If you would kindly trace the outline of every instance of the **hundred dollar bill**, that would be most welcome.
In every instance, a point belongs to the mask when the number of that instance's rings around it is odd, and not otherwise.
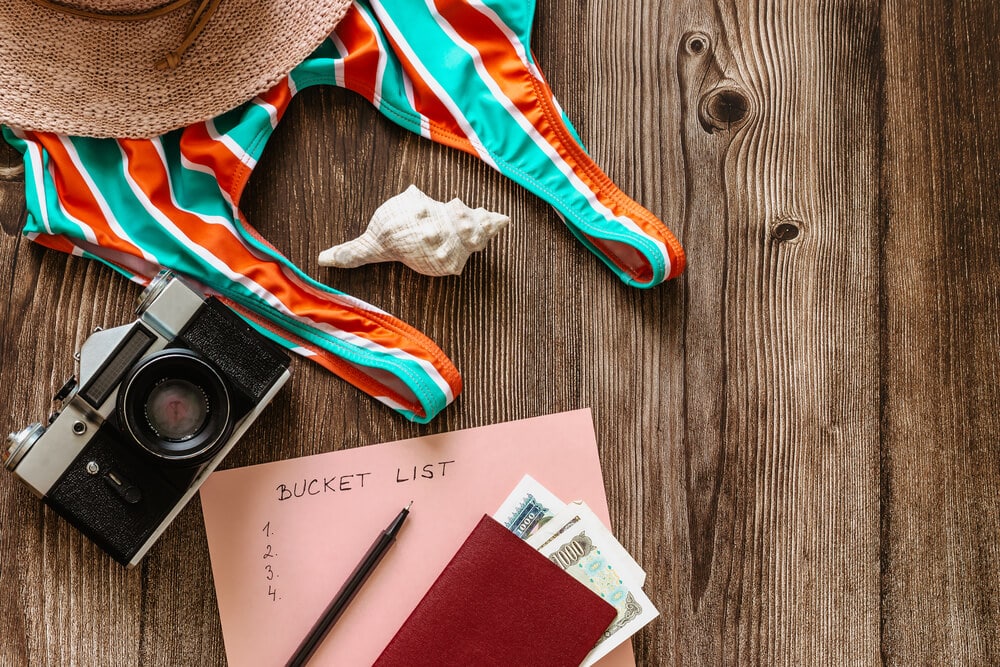
[[[581,519],[572,530],[566,531],[543,547],[540,552],[561,568],[600,596],[617,610],[617,615],[592,651],[588,655],[580,667],[588,667],[627,640],[636,632],[657,616],[658,612],[641,589],[619,574],[619,563],[613,559],[614,548],[608,549],[595,538],[588,520]]]
[[[575,501],[567,505],[526,540],[529,545],[542,552],[549,543],[570,531],[576,531],[583,527],[587,529],[591,537],[596,543],[601,544],[611,559],[618,564],[620,572],[634,588],[643,588],[646,577],[646,572],[620,543],[591,509],[583,501]]]
[[[525,475],[492,517],[500,522],[521,539],[526,539],[564,508],[565,504],[540,483],[529,475]]]

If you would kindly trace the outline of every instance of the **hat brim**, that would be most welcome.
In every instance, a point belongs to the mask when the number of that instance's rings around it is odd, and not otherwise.
[[[179,45],[196,3],[156,18],[127,22],[77,17],[38,6],[30,0],[1,0],[0,5],[0,124],[31,130],[83,136],[110,137],[149,137],[214,117],[273,87],[330,35],[351,4],[350,0],[223,0],[195,42],[187,49],[176,69],[160,71],[155,65]]]

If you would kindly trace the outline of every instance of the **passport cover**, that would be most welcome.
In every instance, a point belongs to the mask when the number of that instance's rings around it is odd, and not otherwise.
[[[578,667],[617,615],[613,607],[520,539],[487,514],[480,521],[377,660],[375,666],[439,667],[452,665]]]

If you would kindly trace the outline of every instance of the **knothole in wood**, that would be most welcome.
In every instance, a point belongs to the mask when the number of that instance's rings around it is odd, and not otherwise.
[[[744,91],[736,85],[721,85],[703,95],[699,107],[699,115],[702,126],[709,133],[731,129],[743,123],[748,117],[750,113],[750,101]]]
[[[698,31],[688,33],[683,37],[684,46],[688,54],[697,56],[708,53],[711,49],[711,40],[707,34]]]
[[[771,237],[776,241],[780,243],[795,240],[800,236],[802,222],[795,220],[784,220],[779,222],[772,228]]]

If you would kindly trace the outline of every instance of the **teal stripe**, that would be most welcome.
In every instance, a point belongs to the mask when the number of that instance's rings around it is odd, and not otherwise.
[[[241,314],[237,313],[241,318],[262,335],[287,349],[293,349],[301,347],[299,343],[284,337],[265,327],[253,320],[245,317]],[[408,420],[423,424],[428,422],[445,406],[441,405],[437,410],[430,410],[426,405],[424,406],[426,415],[422,417],[417,416],[414,412],[393,406],[389,406],[404,416]]]
[[[48,224],[51,235],[86,240],[82,226],[68,217],[59,200],[54,178],[49,168],[49,153],[40,145],[33,146],[40,156],[41,164],[40,172],[33,168],[27,142],[18,140],[23,155],[25,167],[26,197],[27,219],[23,233],[49,234],[45,227],[40,197],[44,197],[45,209],[48,215]],[[42,193],[38,192],[35,184],[39,178],[42,183]],[[5,139],[17,139],[5,129]]]
[[[217,129],[238,145],[256,161],[261,157],[266,143],[272,134],[273,129],[270,123],[270,116],[265,108],[252,102],[248,102],[239,109],[240,115],[239,122],[224,131],[217,123]]]
[[[411,411],[399,410],[405,417],[425,423],[448,404],[445,395],[416,362],[361,348],[313,328],[280,312],[240,283],[232,280],[197,255],[193,249],[159,223],[130,188],[124,174],[125,160],[116,140],[72,138],[71,142],[92,179],[97,183],[114,217],[135,243],[177,272],[212,287],[250,311],[279,324],[299,337],[357,366],[380,369],[399,377],[424,408],[425,416],[419,418]],[[244,244],[295,273],[307,284],[331,295],[343,294],[311,279],[285,258],[254,239],[232,215],[231,210],[221,198],[216,181],[207,175],[180,167],[178,132],[162,138],[177,205],[192,212],[223,217],[237,230]],[[53,232],[78,243],[87,241],[82,230],[62,212],[47,168],[40,174],[46,181],[44,188]],[[40,221],[40,214],[34,182],[35,173],[27,159],[27,144],[5,129],[4,137],[26,157],[26,190],[28,194],[29,222],[25,232],[47,233]],[[85,251],[84,256],[97,259],[133,280],[135,275],[110,260]],[[268,332],[269,336],[286,347],[293,348],[300,345]],[[263,122],[270,127],[265,115]]]
[[[355,2],[355,10],[366,16],[382,52],[384,61],[383,78],[381,88],[375,91],[380,97],[381,103],[391,107],[381,111],[404,128],[418,134],[421,132],[420,115],[408,99],[405,86],[405,74],[400,60],[393,52],[386,36],[381,30],[381,25],[372,10],[362,2]],[[316,85],[336,85],[335,68],[336,61],[343,61],[346,54],[341,54],[333,41],[328,39],[290,74],[297,90]],[[372,72],[371,85],[374,89],[378,69]]]
[[[533,55],[531,51],[531,32],[536,9],[535,0],[520,0],[513,2],[506,0],[481,0],[482,4],[490,8],[499,16],[501,20],[518,38],[525,50],[529,62],[534,63]]]
[[[502,173],[543,197],[559,210],[578,237],[582,234],[619,242],[635,248],[645,256],[653,270],[653,284],[661,282],[666,276],[666,261],[653,239],[642,233],[637,233],[592,208],[587,199],[587,192],[578,190],[556,165],[561,160],[550,158],[535,142],[530,132],[523,129],[481,78],[470,55],[455,43],[428,11],[414,11],[411,0],[382,0],[378,4],[392,17],[405,17],[405,40],[418,59],[444,90],[448,91],[461,109],[465,119],[480,139]],[[630,275],[616,266],[607,258],[601,258],[623,281],[636,284]],[[602,254],[591,244],[587,245],[592,251]]]
[[[175,198],[182,208],[212,217],[220,217],[227,220],[233,220],[232,207],[221,194],[219,182],[212,174],[186,167],[182,164],[180,139],[182,134],[173,132],[159,138],[165,156],[166,167],[171,180]]]

